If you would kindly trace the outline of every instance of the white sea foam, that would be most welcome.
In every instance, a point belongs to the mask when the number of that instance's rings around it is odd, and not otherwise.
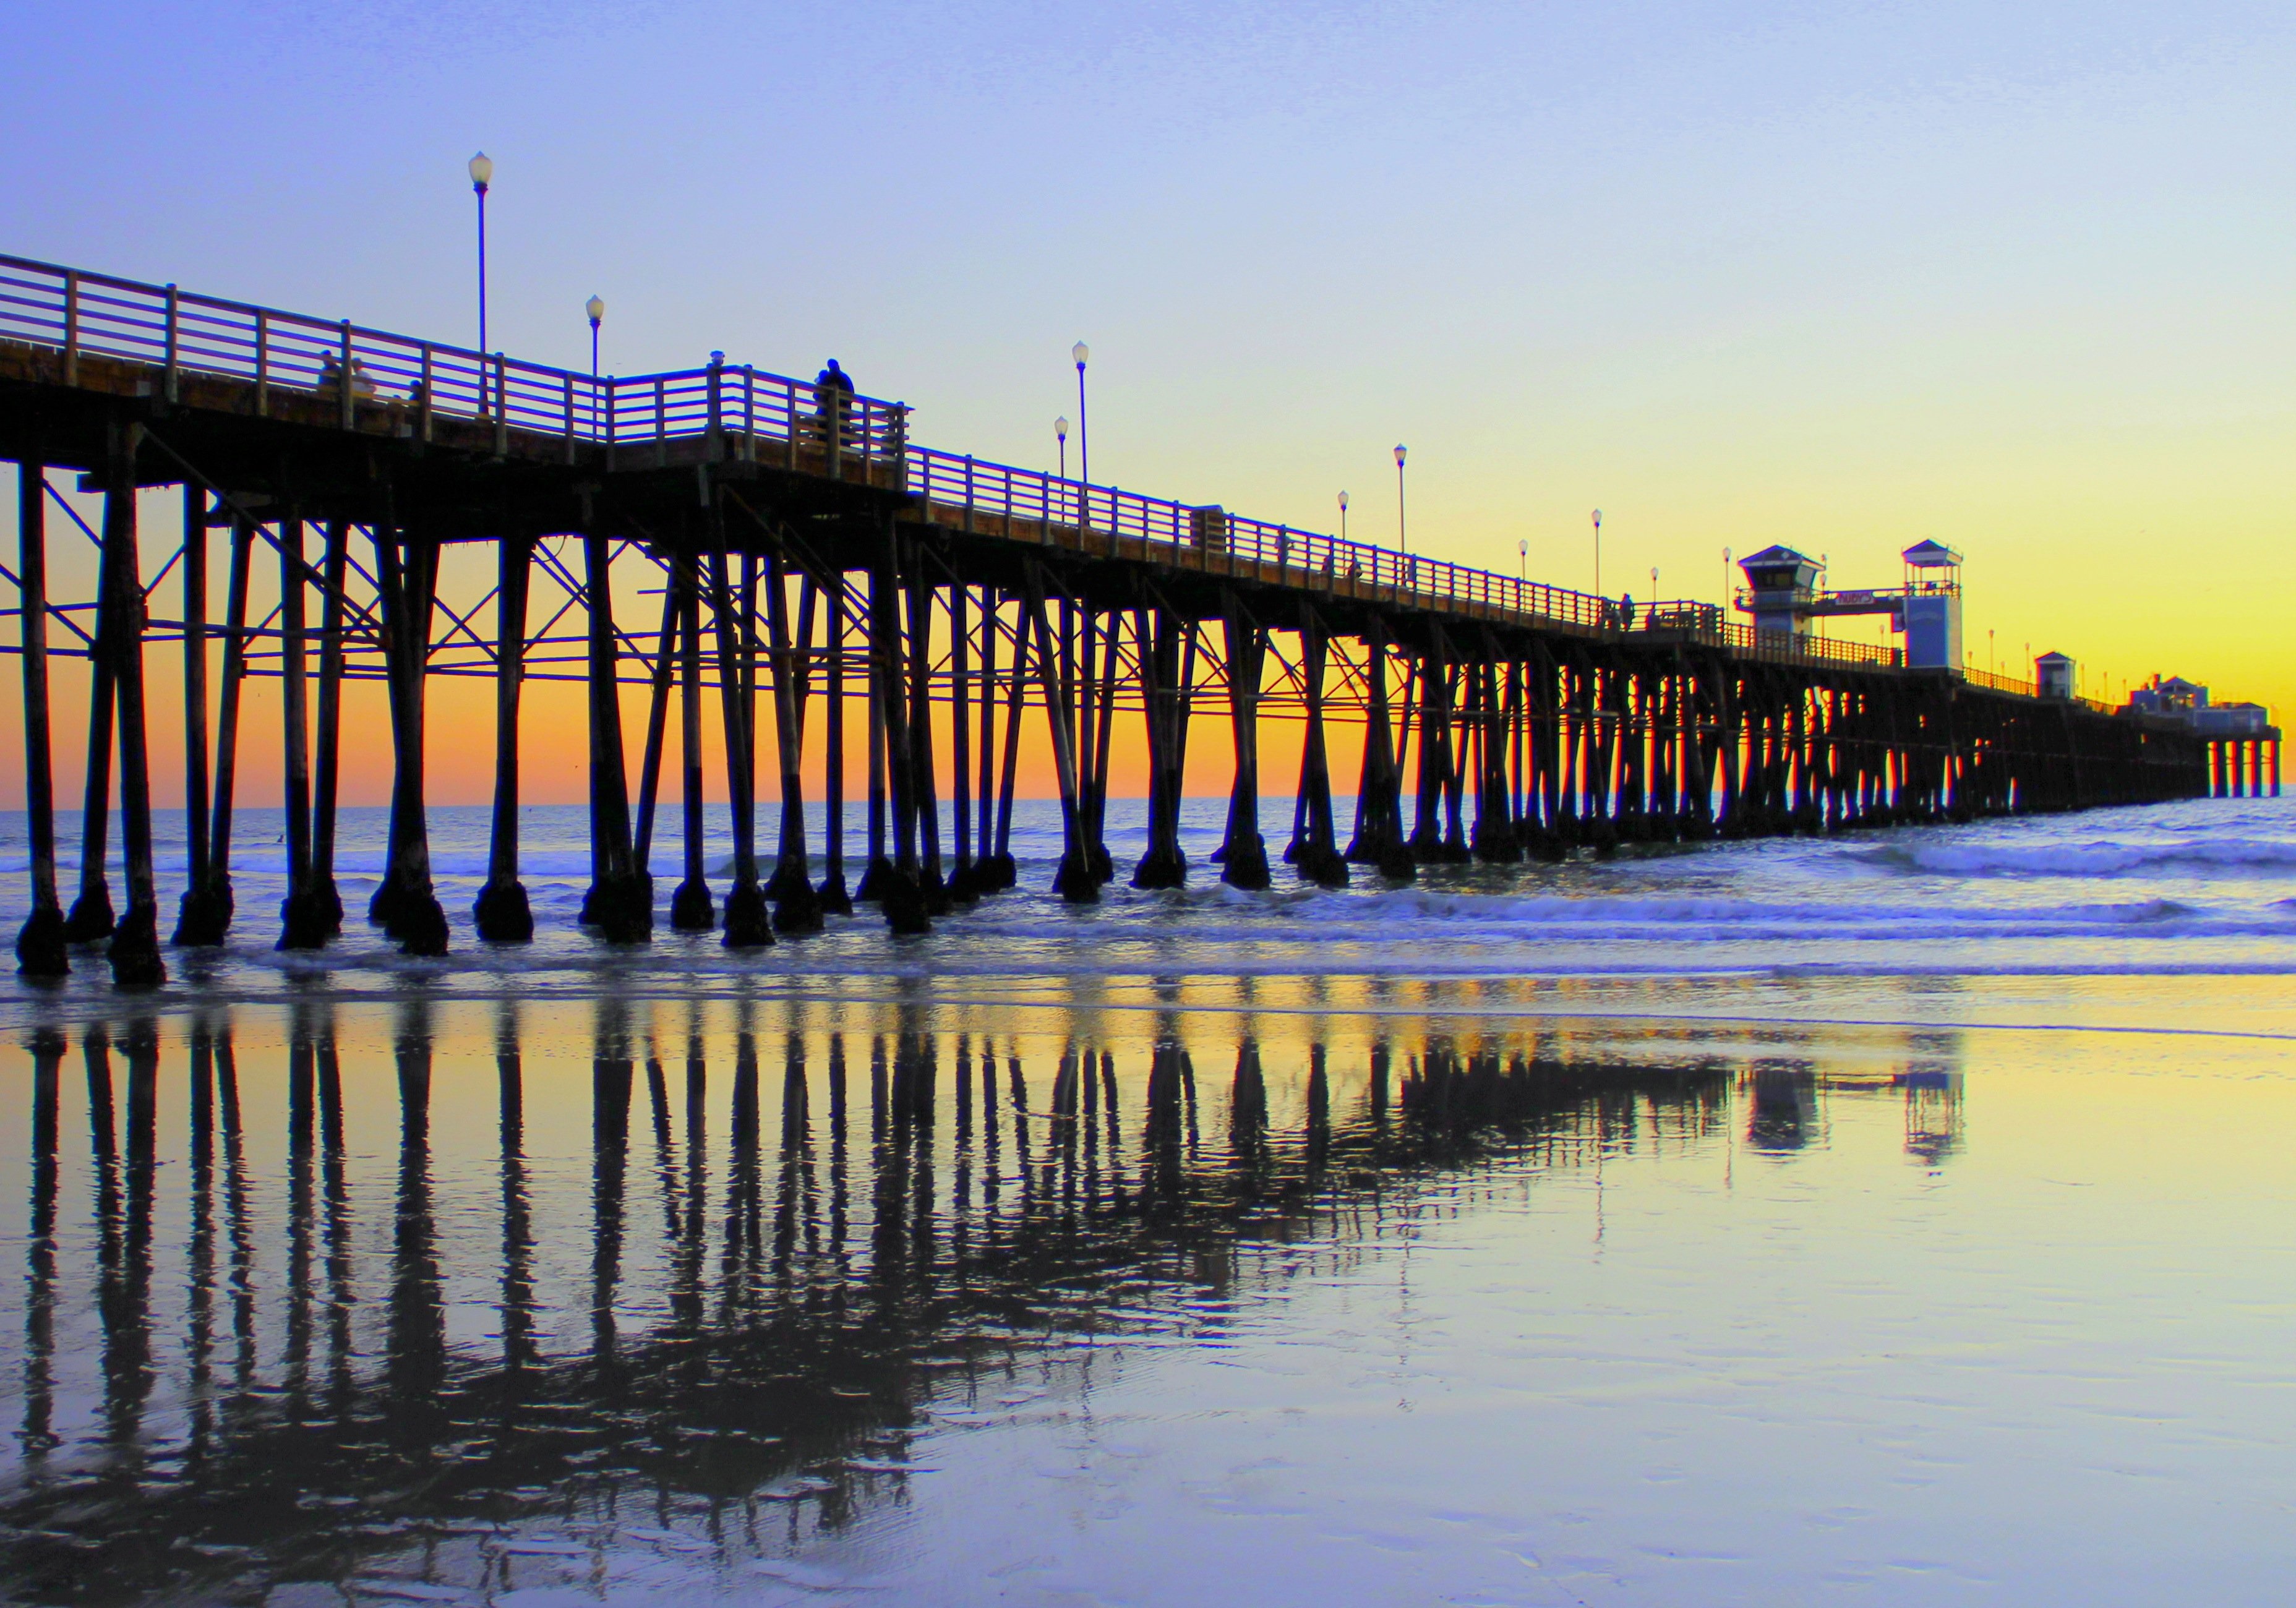
[[[482,946],[469,931],[469,907],[487,873],[488,813],[484,808],[435,808],[429,818],[433,876],[455,931],[447,961],[408,961],[360,919],[380,869],[388,812],[351,809],[340,823],[337,882],[351,915],[343,939],[316,955],[272,952],[285,866],[277,810],[243,809],[233,862],[240,918],[228,950],[178,966],[208,990],[275,989],[284,978],[325,972],[338,987],[414,976],[495,974],[554,989],[699,988],[732,975],[781,977],[812,989],[853,978],[947,976],[986,987],[999,980],[1122,972],[1178,976],[1378,975],[1521,977],[1704,975],[2012,976],[2296,973],[2296,807],[2278,800],[2223,800],[1981,824],[1656,849],[1558,865],[1425,868],[1416,884],[1395,887],[1359,866],[1348,890],[1319,890],[1276,864],[1274,889],[1248,892],[1223,885],[1211,861],[1225,801],[1196,800],[1183,818],[1192,879],[1184,890],[1138,893],[1124,884],[1144,837],[1137,802],[1114,805],[1109,839],[1119,875],[1095,907],[1069,907],[1046,891],[1062,845],[1056,806],[1025,801],[1014,822],[1021,887],[943,918],[928,939],[894,941],[870,911],[814,937],[733,956],[709,935],[672,934],[663,923],[651,946],[610,948],[575,924],[591,866],[583,811],[564,806],[526,809],[520,866],[540,929],[531,945]],[[25,832],[21,816],[0,817],[0,923],[21,919]],[[676,811],[665,810],[652,849],[657,897],[665,907],[685,861]],[[161,816],[157,847],[164,909],[171,915],[187,864],[178,816]],[[724,807],[712,808],[702,858],[720,899],[731,847]],[[857,805],[846,819],[847,878],[857,880],[865,858],[865,815]],[[768,811],[758,848],[768,867],[775,847]],[[817,874],[824,838],[818,812],[808,824]]]

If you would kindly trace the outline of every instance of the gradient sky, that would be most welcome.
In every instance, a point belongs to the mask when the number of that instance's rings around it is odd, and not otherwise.
[[[0,72],[0,130],[11,156],[0,249],[441,339],[474,339],[468,155],[493,155],[494,344],[541,361],[586,361],[586,296],[607,298],[606,366],[627,373],[729,357],[808,375],[834,353],[870,393],[908,399],[932,445],[1048,466],[1053,415],[1075,410],[1068,345],[1092,342],[1094,478],[1327,530],[1348,488],[1353,535],[1393,539],[1393,443],[1410,443],[1413,546],[1511,571],[1526,540],[1535,577],[1590,586],[1589,510],[1604,509],[1605,589],[1718,596],[1723,554],[1780,540],[1829,556],[1837,584],[1894,583],[1898,548],[1931,535],[1964,548],[1976,662],[2061,647],[2099,680],[2177,671],[2237,695],[2296,707],[2292,529],[2296,12],[2267,4],[1534,5],[615,4],[73,5],[18,0]]]

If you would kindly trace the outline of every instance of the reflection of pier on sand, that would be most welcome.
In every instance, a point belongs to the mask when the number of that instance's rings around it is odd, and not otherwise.
[[[1826,1142],[1830,1100],[1902,1100],[1907,1156],[1936,1167],[1960,1142],[1958,1046],[1951,1033],[1905,1033],[1847,1071],[1754,1046],[1652,1040],[1638,1059],[1608,1027],[1275,1020],[1066,1015],[983,1031],[902,1005],[601,1005],[591,1013],[419,1003],[259,1010],[31,1032],[4,1064],[30,1154],[4,1158],[28,1192],[18,1461],[0,1490],[0,1581],[13,1598],[111,1600],[196,1588],[252,1600],[270,1583],[384,1575],[463,1590],[508,1585],[520,1563],[616,1529],[724,1563],[773,1555],[877,1505],[916,1499],[912,1438],[927,1423],[1008,1411],[1132,1348],[1217,1341],[1242,1302],[1307,1260],[1360,1258],[1417,1218],[1627,1152],[1743,1148],[1780,1161]],[[538,1521],[571,1540],[517,1542]]]

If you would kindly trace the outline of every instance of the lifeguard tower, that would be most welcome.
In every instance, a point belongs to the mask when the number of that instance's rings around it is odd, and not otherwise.
[[[1932,539],[1904,550],[1905,578],[1900,587],[1830,591],[1818,589],[1826,566],[1793,549],[1776,545],[1740,562],[1748,584],[1739,594],[1736,609],[1751,616],[1755,630],[1804,638],[1813,634],[1812,621],[1827,616],[1890,614],[1893,630],[1906,636],[1903,662],[1910,668],[1959,669],[1962,662],[1961,553]]]

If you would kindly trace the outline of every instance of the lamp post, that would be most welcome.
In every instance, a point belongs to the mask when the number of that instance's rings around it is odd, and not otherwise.
[[[1601,509],[1593,510],[1592,517],[1594,531],[1594,594],[1598,596],[1602,596],[1600,535],[1603,516]]]
[[[1340,516],[1340,537],[1343,544],[1348,541],[1348,525],[1349,495],[1344,489],[1338,493],[1337,500]]]
[[[1406,446],[1398,443],[1394,449],[1394,457],[1398,473],[1398,552],[1408,554],[1405,470],[1406,455]]]
[[[602,297],[594,294],[585,303],[591,335],[592,358],[592,376],[594,383],[599,377],[600,366],[599,357],[600,330],[605,306]]]
[[[493,162],[480,151],[469,160],[468,168],[477,202],[477,231],[479,308],[479,349],[482,357],[488,349],[486,204],[493,172]]]
[[[1065,457],[1066,445],[1070,426],[1068,419],[1064,416],[1056,416],[1054,425],[1055,432],[1058,454],[1058,477],[1063,486],[1063,499],[1067,498]]]
[[[1527,583],[1528,574],[1528,539],[1521,539],[1519,543],[1519,581]]]
[[[1088,426],[1086,397],[1086,371],[1090,349],[1085,341],[1079,340],[1072,346],[1071,355],[1077,371],[1079,410],[1078,422],[1080,459],[1079,480],[1089,484]]]

